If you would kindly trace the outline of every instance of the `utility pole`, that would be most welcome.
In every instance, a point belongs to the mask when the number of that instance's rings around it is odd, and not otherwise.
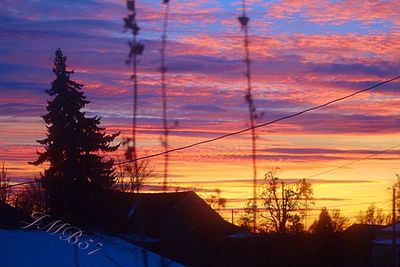
[[[397,251],[396,236],[397,238],[396,229],[396,194],[395,187],[393,187],[393,191],[392,208],[392,243],[393,261],[393,267],[397,267]]]

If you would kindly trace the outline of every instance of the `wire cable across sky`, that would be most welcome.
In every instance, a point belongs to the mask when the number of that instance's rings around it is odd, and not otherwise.
[[[255,125],[254,127],[257,128],[263,127],[304,114],[311,111],[325,107],[332,104],[352,97],[367,91],[371,90],[380,86],[394,81],[400,79],[400,75],[390,79],[380,82],[372,86],[368,87],[347,95],[327,102],[292,114],[267,122],[260,124]],[[183,150],[208,143],[213,142],[225,138],[243,133],[248,131],[252,129],[252,126],[244,129],[237,131],[225,134],[214,138],[204,140],[199,142],[184,146],[153,154],[152,154],[137,158],[136,160],[141,160],[155,157],[163,155],[169,153]],[[306,177],[306,179],[321,175],[353,164],[373,157],[377,155],[382,154],[386,152],[394,149],[400,146],[400,144],[390,147],[378,152],[356,160],[340,166]],[[35,181],[25,182],[6,186],[0,188],[0,189],[4,189],[16,186],[34,183]],[[120,165],[131,162],[133,161],[124,161],[115,163],[115,165]]]
[[[347,99],[357,95],[394,81],[400,79],[400,75],[378,83],[374,85],[357,91],[353,93],[347,95],[324,103],[310,108],[305,109],[301,111],[263,123],[255,125],[255,126],[232,132],[198,142],[194,143],[184,146],[175,148],[165,151],[136,158],[135,160],[141,160],[160,156],[169,153],[184,150],[201,145],[217,141],[218,140],[237,135],[244,133],[253,129],[259,128],[274,124],[291,118],[296,117],[309,112],[322,108]],[[121,162],[115,163],[115,165],[119,165],[127,163],[132,161],[125,161]]]
[[[377,155],[378,155],[382,154],[386,152],[394,149],[400,147],[400,144],[393,146],[383,150],[376,152],[378,153],[371,154],[367,156],[350,162],[333,168],[327,170],[307,177],[304,179],[308,179],[325,174],[351,165],[367,159],[372,158]]]

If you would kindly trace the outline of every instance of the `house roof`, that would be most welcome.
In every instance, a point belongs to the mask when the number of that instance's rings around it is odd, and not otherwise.
[[[357,224],[356,224],[354,224],[345,230],[344,234],[344,238],[349,241],[355,244],[370,244],[379,234],[381,230],[384,226],[380,225]]]
[[[384,232],[392,232],[392,224],[389,225],[385,227],[380,231]],[[397,223],[395,226],[395,230],[396,232],[400,232],[400,223]]]
[[[104,226],[113,226],[115,231],[134,232],[144,231],[146,235],[153,237],[167,237],[164,235],[181,236],[199,236],[203,235],[212,236],[224,236],[242,231],[240,227],[234,225],[226,221],[216,212],[202,199],[194,192],[190,191],[169,193],[130,193],[115,191],[107,192],[107,198],[104,204],[103,215],[108,217]]]
[[[353,224],[345,230],[346,235],[347,234],[358,233],[368,233],[375,234],[382,230],[385,227],[381,225],[380,225],[360,224]]]
[[[386,246],[390,245],[391,247],[393,240],[392,238],[379,238],[373,241],[374,246],[375,245],[379,245]],[[400,238],[396,238],[396,241],[395,241],[398,247],[400,244]]]
[[[28,215],[21,211],[1,201],[0,202],[0,229],[17,228],[23,226],[23,221],[30,221],[31,219]]]

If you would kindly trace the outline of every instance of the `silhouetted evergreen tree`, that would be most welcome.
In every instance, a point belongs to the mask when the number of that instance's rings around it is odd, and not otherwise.
[[[105,160],[100,153],[115,151],[119,145],[111,145],[118,133],[106,136],[104,128],[99,127],[100,121],[98,117],[87,117],[82,110],[89,102],[82,91],[83,85],[70,80],[70,76],[73,72],[66,69],[66,58],[60,49],[56,50],[53,71],[56,76],[51,85],[51,89],[45,92],[52,97],[47,106],[47,114],[43,118],[47,126],[47,137],[36,142],[45,146],[44,152],[38,152],[38,159],[31,164],[38,165],[48,162],[49,166],[42,175],[41,181],[46,192],[49,211],[53,214],[75,220],[76,216],[80,216],[85,207],[90,208],[87,201],[96,199],[103,189],[111,188],[114,182],[113,160]]]
[[[325,207],[321,209],[318,220],[317,220],[310,226],[310,230],[314,233],[319,234],[328,234],[333,233],[335,229],[334,228],[333,222],[328,210]]]

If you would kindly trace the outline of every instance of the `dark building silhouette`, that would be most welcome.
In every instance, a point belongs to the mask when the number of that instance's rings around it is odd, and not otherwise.
[[[0,229],[14,229],[23,226],[23,221],[28,222],[32,220],[28,215],[21,211],[5,203],[0,201]]]

